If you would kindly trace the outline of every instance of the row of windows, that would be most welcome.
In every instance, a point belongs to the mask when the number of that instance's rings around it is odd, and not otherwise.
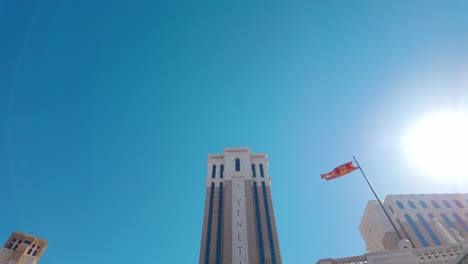
[[[235,171],[240,171],[240,159],[236,159],[235,164]],[[217,167],[218,166],[214,165],[212,167],[212,173],[211,178],[216,178],[216,171]],[[261,177],[264,177],[264,173],[263,164],[259,164],[260,172]],[[224,165],[220,165],[220,178],[223,178],[224,170]],[[256,177],[256,173],[255,164],[252,164],[253,177]]]
[[[216,165],[213,165],[212,168],[212,174],[211,178],[216,178]],[[220,178],[223,178],[224,172],[224,165],[220,165]]]
[[[455,205],[459,208],[465,208],[461,202],[459,200],[455,199],[453,201]],[[448,201],[444,199],[442,202],[446,209],[447,208],[453,208],[452,206]],[[421,200],[419,202],[421,208],[427,209],[429,208],[425,201]],[[412,200],[408,201],[408,206],[413,209],[417,209],[417,207],[416,205]],[[399,209],[405,209],[405,208],[404,204],[401,201],[397,200],[396,203]],[[438,202],[434,200],[431,200],[431,203],[434,208],[441,208]],[[390,206],[390,209],[393,213],[393,210]]]
[[[263,164],[260,163],[259,165],[260,171],[260,175],[263,179],[264,176],[264,173]],[[252,164],[252,167],[253,177],[256,178],[256,173],[255,164]]]
[[[406,220],[409,224],[419,240],[423,247],[429,246],[429,244],[414,221],[410,215],[406,214],[404,216]],[[416,216],[421,224],[422,224],[425,230],[429,235],[436,245],[442,245],[439,239],[432,229],[431,226],[421,214],[417,214]],[[460,237],[464,237],[458,230],[456,226],[453,222],[447,215],[442,213],[440,214],[442,219],[446,224],[449,228],[451,230],[457,233]],[[452,213],[455,220],[463,229],[468,234],[468,226],[463,220],[457,213]],[[400,227],[404,232],[406,237],[409,237],[407,232],[404,228],[399,219],[397,217],[397,221]],[[428,214],[430,220],[432,220],[435,216],[432,214]]]
[[[12,250],[16,250],[21,243],[22,243],[30,245],[31,243],[32,245],[30,248],[27,253],[27,255],[29,255],[36,256],[36,255],[41,247],[35,244],[33,244],[32,243],[30,240],[24,240],[24,241],[16,239],[13,239],[12,241],[7,248]]]
[[[407,214],[405,214],[405,218],[406,220],[410,225],[412,229],[418,238],[421,243],[423,247],[428,247],[429,245],[429,244],[424,237],[416,224],[411,217]]]
[[[205,256],[205,264],[209,264],[210,260],[211,235],[213,219],[214,197],[215,183],[211,183],[210,194],[208,218],[207,231],[206,241]],[[218,212],[217,226],[216,247],[216,264],[221,263],[221,254],[222,250],[221,245],[222,241],[222,222],[223,188],[223,183],[220,183],[219,193]]]

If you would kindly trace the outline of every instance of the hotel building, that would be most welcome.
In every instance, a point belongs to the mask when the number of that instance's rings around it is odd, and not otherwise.
[[[258,264],[282,263],[277,233],[271,194],[271,179],[269,174],[268,159],[267,155],[263,153],[251,153],[250,148],[226,148],[223,154],[208,154],[207,168],[208,174],[205,182],[206,188],[206,197],[203,226],[199,263],[204,264]]]
[[[36,264],[39,260],[44,252],[47,246],[47,241],[33,236],[18,232],[13,232],[11,236],[0,250],[0,264]]]
[[[368,253],[363,255],[336,259],[320,259],[317,264],[454,264],[468,264],[468,194],[422,194],[420,195],[393,195],[387,196],[383,204],[385,209],[396,226],[396,232],[377,201],[369,201],[360,224],[359,228],[366,244]]]
[[[421,248],[462,243],[468,238],[468,194],[422,194],[420,195],[393,195],[387,196],[383,204],[391,218],[397,229],[401,238],[410,240],[414,248]],[[399,238],[377,201],[369,201],[360,224],[359,228],[367,247],[368,252],[384,251],[398,248]]]

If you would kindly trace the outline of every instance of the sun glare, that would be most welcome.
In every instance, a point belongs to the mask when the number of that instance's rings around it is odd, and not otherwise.
[[[441,113],[428,116],[417,123],[409,130],[404,140],[405,150],[411,164],[428,176],[435,177],[441,180],[448,180],[456,178],[468,176],[468,113]]]

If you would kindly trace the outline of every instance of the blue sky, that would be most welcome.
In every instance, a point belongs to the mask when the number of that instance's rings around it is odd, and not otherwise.
[[[68,0],[18,1],[0,1],[0,164],[3,210],[0,232],[0,241],[16,230],[46,238],[50,244],[40,263],[50,264],[66,263],[198,263],[205,193],[206,161],[208,153],[222,153],[225,147],[251,147],[253,152],[265,152],[269,155],[273,198],[283,263],[314,263],[319,259],[365,254],[365,246],[359,234],[358,225],[366,204],[373,196],[358,172],[329,182],[322,181],[319,176],[356,156],[382,197],[388,194],[466,192],[468,182],[449,177],[441,184],[411,168],[403,154],[400,139],[408,127],[426,113],[464,108],[468,108],[468,3],[464,1],[293,1],[276,2],[256,1],[149,1]]]

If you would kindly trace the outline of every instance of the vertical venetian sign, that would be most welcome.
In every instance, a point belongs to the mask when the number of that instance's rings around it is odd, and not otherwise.
[[[233,264],[248,264],[248,250],[246,220],[245,191],[244,182],[243,178],[233,178],[232,205],[232,244]]]

